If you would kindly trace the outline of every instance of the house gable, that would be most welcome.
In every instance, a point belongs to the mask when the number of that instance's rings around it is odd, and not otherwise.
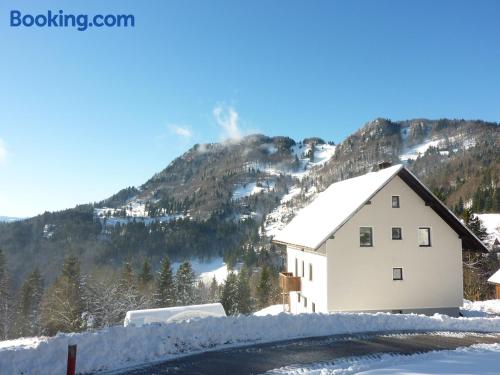
[[[361,209],[382,189],[396,176],[402,180],[459,235],[462,241],[462,249],[474,251],[487,252],[487,248],[452,212],[410,172],[401,165],[397,165],[378,172],[374,172],[361,176],[333,184],[322,193],[308,206],[301,211],[275,238],[273,242],[281,244],[293,245],[314,250],[324,246],[325,242],[330,238]]]

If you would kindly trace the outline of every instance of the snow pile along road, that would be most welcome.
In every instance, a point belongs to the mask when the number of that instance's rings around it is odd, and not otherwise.
[[[490,318],[454,318],[437,314],[432,317],[420,315],[394,315],[386,313],[368,314],[336,313],[334,314],[309,314],[295,315],[285,314],[262,316],[245,316],[197,319],[190,322],[167,324],[153,324],[141,327],[113,327],[99,331],[77,334],[63,334],[40,341],[36,346],[30,348],[21,346],[3,347],[0,351],[0,367],[3,373],[11,375],[25,374],[62,374],[65,370],[68,344],[78,344],[77,373],[86,373],[118,369],[212,349],[223,348],[295,338],[367,332],[390,331],[413,331],[417,330],[432,331],[461,331],[500,332],[500,317]]]

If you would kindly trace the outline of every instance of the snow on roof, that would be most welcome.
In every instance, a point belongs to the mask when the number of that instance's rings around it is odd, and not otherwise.
[[[301,210],[284,229],[277,234],[273,241],[302,246],[313,249],[317,248],[332,234],[375,193],[404,167],[400,164],[375,172],[371,172],[361,176],[349,179],[332,184],[323,192],[319,194],[313,202]]]
[[[487,280],[489,283],[500,284],[500,269],[497,271]]]

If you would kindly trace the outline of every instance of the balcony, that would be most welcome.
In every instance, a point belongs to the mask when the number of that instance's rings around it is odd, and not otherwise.
[[[289,292],[296,291],[300,291],[301,289],[301,282],[300,277],[293,276],[293,273],[287,272],[281,272],[279,275],[279,284],[284,294],[288,294]]]

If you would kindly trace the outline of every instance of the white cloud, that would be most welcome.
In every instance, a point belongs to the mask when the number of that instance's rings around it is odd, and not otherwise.
[[[0,137],[0,163],[3,163],[5,160],[7,156],[7,151],[4,143],[2,139]]]
[[[234,108],[230,106],[221,105],[217,105],[213,110],[213,115],[217,123],[223,131],[222,135],[224,139],[234,140],[238,140],[242,138],[242,133],[238,125],[239,118],[238,114]]]
[[[185,126],[178,125],[172,124],[173,125],[169,125],[171,132],[181,137],[186,138],[192,138],[193,134],[189,127]]]

